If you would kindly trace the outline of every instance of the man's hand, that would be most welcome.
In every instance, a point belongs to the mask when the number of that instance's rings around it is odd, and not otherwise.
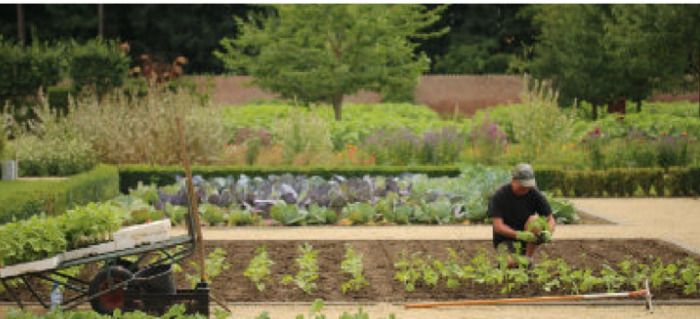
[[[529,231],[517,231],[516,233],[516,237],[514,237],[518,240],[526,242],[536,242],[537,240],[537,238],[534,233],[533,233]]]
[[[551,242],[552,237],[552,233],[550,231],[544,230],[545,231],[541,231],[538,236],[538,243],[543,244],[541,243],[546,243]]]

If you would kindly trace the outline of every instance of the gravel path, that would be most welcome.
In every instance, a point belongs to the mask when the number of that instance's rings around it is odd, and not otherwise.
[[[467,308],[415,309],[408,310],[400,306],[388,304],[379,304],[375,305],[327,306],[322,310],[328,319],[337,319],[343,312],[356,313],[360,307],[373,319],[385,319],[391,314],[395,314],[397,319],[422,319],[426,318],[437,319],[544,319],[564,318],[591,319],[631,319],[635,318],[654,319],[694,319],[700,317],[700,306],[658,306],[653,314],[649,314],[642,304],[635,306],[479,306]],[[235,318],[255,319],[262,311],[267,311],[272,319],[292,319],[298,314],[303,314],[309,319],[308,313],[309,305],[270,305],[248,306],[232,305],[231,307]]]
[[[495,319],[546,319],[565,318],[588,319],[694,319],[700,317],[700,306],[675,305],[671,306],[662,305],[656,306],[654,314],[649,314],[641,303],[637,305],[615,306],[531,306],[527,305],[507,306],[476,306],[467,308],[405,309],[401,306],[385,303],[379,303],[370,305],[365,304],[345,305],[326,305],[321,312],[329,319],[337,319],[345,312],[352,314],[357,313],[360,308],[369,315],[369,319],[388,319],[390,314],[394,314],[397,319]],[[264,310],[268,313],[271,319],[294,319],[297,315],[302,314],[308,319],[312,318],[308,313],[310,308],[309,304],[275,304],[271,305],[245,304],[230,304],[229,308],[234,312],[231,318],[244,319],[256,319]],[[5,318],[7,313],[13,306],[8,305],[0,305],[0,318]],[[39,314],[46,313],[40,306],[32,306],[28,308],[33,312]],[[80,310],[89,310],[89,307],[80,307]]]
[[[700,254],[700,236],[696,236],[700,228],[700,200],[692,198],[673,198],[669,199],[641,198],[617,199],[572,199],[573,204],[580,210],[615,223],[611,225],[559,225],[554,235],[554,239],[638,238],[652,238],[670,241],[696,253]],[[491,225],[449,225],[447,226],[318,226],[296,227],[269,227],[207,228],[204,232],[205,239],[214,240],[399,240],[403,239],[418,240],[437,240],[446,239],[453,240],[490,239],[492,235]],[[173,235],[186,233],[184,227],[173,230]]]

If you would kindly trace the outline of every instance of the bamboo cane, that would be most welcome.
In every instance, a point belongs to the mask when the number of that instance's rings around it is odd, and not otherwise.
[[[627,292],[574,295],[548,296],[521,298],[487,299],[475,300],[463,300],[439,302],[421,303],[406,304],[405,308],[410,309],[431,308],[457,306],[497,305],[508,304],[545,302],[564,301],[572,301],[623,298],[645,298],[646,306],[651,313],[653,310],[651,302],[651,293],[648,286],[648,281],[645,281],[645,289]]]
[[[184,130],[181,117],[176,117],[176,123],[179,137],[181,157],[185,172],[187,181],[188,194],[190,205],[190,212],[193,216],[195,225],[194,225],[196,237],[195,240],[199,265],[200,267],[201,282],[207,282],[208,278],[206,272],[203,239],[200,220],[197,203],[197,197],[194,192],[192,177],[192,173],[184,136]]]

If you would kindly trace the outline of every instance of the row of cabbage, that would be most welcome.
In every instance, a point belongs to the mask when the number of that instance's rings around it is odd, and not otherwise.
[[[479,223],[488,221],[487,208],[489,196],[500,186],[509,181],[510,175],[505,169],[475,166],[463,170],[461,176],[433,178],[418,174],[405,174],[395,177],[369,176],[348,178],[337,176],[327,179],[316,176],[307,177],[300,175],[272,175],[265,177],[232,176],[206,179],[197,176],[193,179],[203,220],[210,225],[238,225],[261,224],[301,225],[328,224],[352,225],[363,224],[428,224]],[[177,183],[162,187],[151,185],[141,185],[115,200],[129,210],[146,219],[157,219],[163,216],[169,216],[175,224],[181,223],[186,214],[187,194],[184,179],[179,179]],[[572,205],[567,201],[549,197],[555,216],[560,223],[575,223],[578,218]]]

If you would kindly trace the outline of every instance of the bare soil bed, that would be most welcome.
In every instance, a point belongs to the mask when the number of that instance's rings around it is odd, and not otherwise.
[[[355,241],[205,241],[205,248],[208,254],[216,248],[223,248],[227,253],[227,261],[232,266],[213,281],[212,290],[215,296],[230,302],[273,302],[312,301],[318,297],[328,301],[397,302],[424,300],[441,300],[535,296],[558,294],[554,292],[547,293],[534,286],[517,289],[508,295],[500,294],[497,287],[475,284],[463,285],[455,289],[448,289],[442,280],[436,288],[419,285],[414,292],[406,292],[402,284],[394,279],[394,264],[403,250],[410,253],[419,251],[437,258],[447,258],[447,248],[453,248],[462,256],[470,258],[482,250],[495,255],[491,241],[479,240],[460,241],[446,240],[415,241],[411,240]],[[574,268],[587,267],[598,271],[605,263],[615,265],[627,256],[649,264],[658,257],[665,262],[674,262],[687,257],[700,258],[674,245],[661,241],[640,239],[636,240],[560,240],[543,247],[537,254],[545,254],[551,258],[562,258]],[[285,286],[280,283],[285,274],[294,274],[298,270],[294,260],[298,256],[297,246],[309,242],[318,252],[319,273],[318,290],[309,295],[292,285]],[[370,285],[357,292],[341,293],[340,285],[349,278],[339,270],[346,244],[351,244],[356,251],[364,255],[364,272]],[[265,291],[259,293],[251,281],[242,274],[255,254],[255,248],[266,245],[270,257],[275,263],[271,268],[271,282]],[[659,299],[695,298],[699,296],[684,296],[679,287],[662,287],[651,292]],[[81,278],[89,280],[98,270],[95,264],[82,270]],[[176,275],[178,287],[185,288],[188,284],[181,272]],[[28,291],[19,290],[22,300],[33,300]],[[0,301],[11,301],[9,295],[1,292]],[[187,271],[190,267],[187,259],[183,264]],[[44,297],[50,293],[46,287]]]
[[[412,252],[420,251],[438,258],[445,258],[449,247],[466,256],[474,256],[481,248],[490,253],[494,252],[491,241],[246,241],[214,241],[205,243],[208,251],[220,246],[227,251],[231,268],[216,279],[212,286],[215,294],[229,301],[243,302],[252,301],[311,301],[318,297],[330,301],[366,301],[399,302],[413,300],[443,300],[461,298],[501,298],[511,296],[531,296],[548,294],[534,287],[516,290],[510,295],[500,295],[498,288],[481,285],[463,286],[456,289],[448,289],[441,281],[436,289],[419,285],[414,292],[405,292],[402,284],[393,279],[395,262],[402,251]],[[699,258],[671,244],[654,240],[562,240],[546,246],[540,253],[545,253],[551,258],[561,257],[575,268],[588,267],[598,271],[605,262],[612,265],[621,261],[627,256],[649,263],[658,257],[667,262],[676,261],[689,256]],[[307,242],[319,251],[318,259],[320,272],[317,291],[309,296],[292,285],[286,287],[280,283],[284,274],[294,274],[297,270],[294,260],[297,256],[297,245]],[[346,243],[350,243],[357,252],[363,254],[365,275],[371,284],[358,292],[342,294],[340,288],[342,282],[349,278],[341,272],[339,265],[343,257]],[[263,244],[267,247],[270,258],[276,263],[271,267],[272,283],[264,292],[258,292],[252,282],[242,274],[255,253],[255,249]],[[686,298],[677,287],[664,287],[654,292],[655,297],[663,299]]]

